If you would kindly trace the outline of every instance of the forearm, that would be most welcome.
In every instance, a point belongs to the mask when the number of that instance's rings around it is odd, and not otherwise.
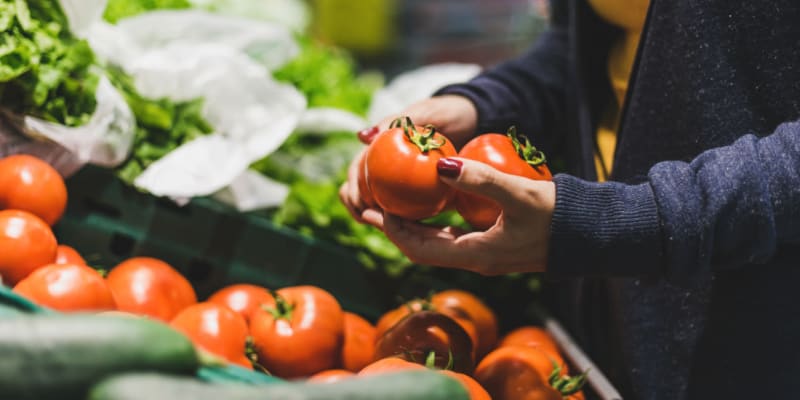
[[[800,240],[800,122],[781,124],[773,134],[760,139],[751,135],[744,136],[731,145],[706,151],[689,163],[673,161],[659,163],[650,170],[647,182],[637,185],[613,183],[600,184],[587,182],[565,175],[556,176],[557,200],[551,231],[551,246],[548,270],[557,275],[663,275],[679,279],[705,268],[726,269],[768,260],[780,244]]]

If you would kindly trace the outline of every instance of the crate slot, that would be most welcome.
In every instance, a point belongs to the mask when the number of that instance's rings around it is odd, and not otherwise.
[[[114,233],[111,238],[109,244],[109,248],[112,253],[117,256],[122,258],[126,258],[130,256],[132,252],[135,245],[135,240],[130,236],[125,234],[119,233]]]
[[[118,219],[122,216],[122,212],[116,207],[96,200],[88,197],[87,197],[82,200],[87,210],[87,211],[91,211],[96,212],[110,218]]]

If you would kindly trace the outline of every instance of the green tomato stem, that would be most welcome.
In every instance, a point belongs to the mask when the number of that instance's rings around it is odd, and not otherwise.
[[[442,135],[436,135],[436,128],[432,125],[426,125],[423,132],[418,131],[409,116],[398,117],[391,123],[390,128],[402,128],[407,139],[418,147],[421,153],[425,154],[432,150],[439,148],[445,145],[447,141]]]

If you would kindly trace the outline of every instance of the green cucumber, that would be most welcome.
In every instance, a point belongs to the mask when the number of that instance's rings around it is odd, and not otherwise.
[[[351,378],[332,383],[286,382],[260,386],[250,386],[237,384],[221,385],[213,385],[192,379],[153,374],[128,374],[110,378],[95,386],[90,392],[87,400],[222,400],[374,400],[470,400],[467,391],[458,380],[434,371],[405,371],[395,373]]]
[[[190,374],[195,372],[199,365],[198,355],[189,339],[162,323],[142,318],[92,315],[54,315],[25,316],[0,320],[0,399],[83,399],[88,389],[96,382],[111,375],[125,372],[152,371],[177,374]]]

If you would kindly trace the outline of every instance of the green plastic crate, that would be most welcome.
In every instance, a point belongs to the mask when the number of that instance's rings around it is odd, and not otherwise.
[[[230,207],[206,198],[196,199],[181,208],[170,201],[140,192],[115,177],[111,171],[89,165],[67,180],[69,200],[65,215],[54,228],[60,242],[75,247],[92,265],[109,268],[132,256],[147,256],[159,258],[172,265],[191,281],[202,300],[219,288],[235,283],[251,283],[273,288],[310,283],[330,291],[341,303],[344,308],[374,320],[395,304],[389,282],[379,275],[367,271],[351,253],[344,248],[303,236],[293,230],[277,226],[264,217],[241,213]]]

